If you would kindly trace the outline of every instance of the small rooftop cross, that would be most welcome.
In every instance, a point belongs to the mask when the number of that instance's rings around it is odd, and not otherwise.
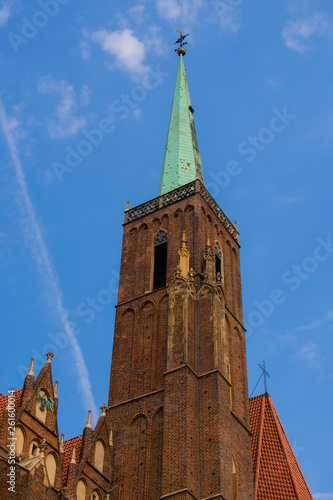
[[[186,53],[186,51],[184,47],[187,43],[188,42],[184,42],[184,41],[189,34],[185,35],[184,34],[184,33],[177,29],[176,32],[177,30],[180,34],[180,35],[179,39],[174,43],[179,45],[178,49],[175,49],[179,56],[181,55],[185,55]]]
[[[266,394],[267,392],[267,377],[270,378],[270,374],[266,371],[266,366],[265,361],[263,361],[263,365],[259,364],[259,368],[260,367],[262,371],[262,375],[264,375],[265,392]]]

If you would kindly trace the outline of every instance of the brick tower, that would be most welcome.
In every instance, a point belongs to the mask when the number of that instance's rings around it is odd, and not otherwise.
[[[111,499],[116,500],[253,500],[254,496],[248,399],[245,342],[242,309],[238,232],[205,188],[190,99],[183,60],[185,50],[182,46],[178,49],[179,63],[169,129],[158,197],[138,207],[126,210],[110,384],[108,422],[112,426],[114,463]]]

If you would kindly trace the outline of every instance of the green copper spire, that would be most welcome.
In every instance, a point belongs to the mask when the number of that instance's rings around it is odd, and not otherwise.
[[[197,140],[193,116],[193,109],[191,104],[183,58],[186,52],[182,46],[177,52],[180,57],[171,114],[170,122],[159,190],[159,196],[186,184],[198,179],[204,184],[201,160]]]

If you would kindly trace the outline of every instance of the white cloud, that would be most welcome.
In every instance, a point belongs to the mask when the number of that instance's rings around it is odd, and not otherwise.
[[[83,85],[79,101],[81,106],[85,106],[89,105],[92,92],[88,85],[84,84],[86,85]]]
[[[144,20],[144,16],[146,8],[144,5],[138,5],[129,9],[129,15],[134,19],[137,24],[142,24]]]
[[[5,2],[0,6],[0,26],[2,26],[6,25],[9,19],[11,12],[9,3]]]
[[[73,136],[78,133],[78,131],[86,126],[86,118],[82,115],[76,116],[75,114],[80,106],[87,105],[89,102],[89,98],[90,92],[88,87],[84,86],[80,97],[79,102],[74,91],[73,86],[64,80],[56,81],[49,76],[48,76],[41,79],[38,86],[38,90],[41,94],[58,93],[60,96],[60,104],[57,106],[55,114],[58,120],[48,120],[48,127],[51,138],[61,138]]]
[[[177,20],[181,17],[182,13],[180,5],[177,1],[178,0],[157,0],[157,1],[156,5],[159,16],[168,20],[173,20],[173,21]]]
[[[154,52],[159,55],[169,54],[171,48],[163,42],[160,35],[161,31],[161,27],[157,25],[152,25],[148,27],[148,34],[145,36],[144,41],[146,48],[149,52]]]
[[[90,44],[86,41],[82,41],[79,45],[79,47],[81,51],[81,57],[86,60],[90,59],[91,57],[91,53]]]
[[[93,409],[94,420],[97,420],[97,409],[92,392],[89,374],[81,349],[68,318],[68,313],[64,307],[63,302],[63,296],[56,271],[53,265],[52,259],[45,240],[42,229],[39,224],[35,208],[29,194],[21,161],[18,148],[16,144],[14,132],[18,124],[16,120],[8,118],[0,96],[0,124],[9,149],[18,187],[17,200],[19,206],[23,207],[22,223],[24,228],[24,233],[26,240],[30,247],[33,258],[35,261],[38,273],[42,280],[49,302],[55,310],[64,329],[67,335],[74,354],[74,358],[77,369],[84,406]]]
[[[295,328],[295,331],[301,331],[318,330],[331,323],[333,318],[333,310],[328,310],[325,315],[309,323],[300,326]]]
[[[315,493],[313,494],[314,500],[333,500],[333,493]]]
[[[289,20],[282,31],[283,38],[286,46],[290,49],[303,54],[311,50],[313,37],[325,37],[332,33],[332,29],[328,19],[328,15],[322,12],[315,12],[314,14],[306,19],[293,21],[294,20]]]
[[[135,77],[139,76],[145,73],[148,68],[143,64],[146,56],[146,48],[144,43],[138,39],[130,29],[126,29],[109,32],[105,29],[102,29],[90,34],[90,38],[99,44],[104,51],[114,56],[115,64],[118,67],[128,72]]]
[[[227,31],[231,31],[233,33],[237,33],[241,25],[240,17],[238,12],[234,11],[235,12],[229,13],[222,18],[221,19],[221,23],[220,23],[223,30]]]
[[[157,11],[160,17],[170,21],[178,21],[187,22],[191,21],[196,20],[199,9],[203,6],[203,0],[157,0],[156,5]]]
[[[220,20],[220,24],[223,30],[232,32],[237,33],[241,25],[240,14],[240,6],[233,6],[226,2],[218,0],[214,0],[213,5],[218,16]]]
[[[305,361],[313,363],[316,362],[317,358],[317,345],[315,344],[311,341],[310,341],[298,351],[297,355]]]

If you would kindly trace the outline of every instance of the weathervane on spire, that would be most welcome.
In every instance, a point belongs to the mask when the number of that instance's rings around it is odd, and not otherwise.
[[[182,55],[184,56],[186,53],[184,46],[188,43],[183,41],[189,36],[189,34],[185,35],[184,34],[184,33],[177,29],[176,31],[179,33],[180,33],[180,38],[174,43],[179,45],[178,49],[175,49],[175,50],[179,56]]]

